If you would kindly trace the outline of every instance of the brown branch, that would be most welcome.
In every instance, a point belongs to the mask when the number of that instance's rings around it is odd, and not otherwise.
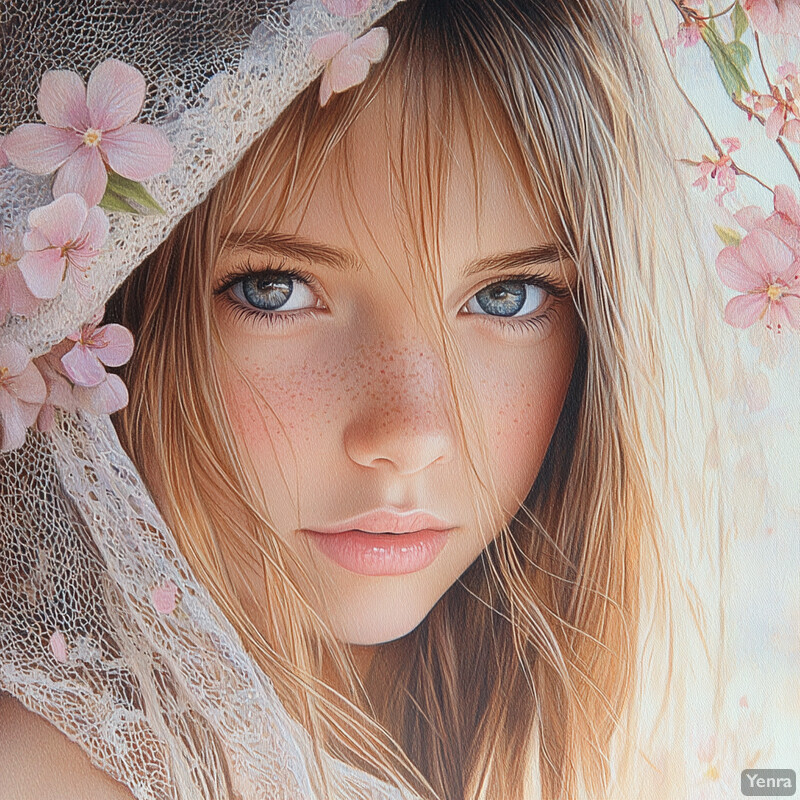
[[[791,166],[800,181],[800,165],[795,161],[782,137],[778,137],[775,141],[778,146],[781,150]],[[766,118],[746,105],[740,100],[732,98],[735,105],[748,113],[749,117],[754,118],[764,127],[766,123]]]
[[[765,65],[759,36],[758,32],[754,30],[753,33],[755,40],[760,63],[762,70],[771,93],[774,92],[774,86],[771,81]]]

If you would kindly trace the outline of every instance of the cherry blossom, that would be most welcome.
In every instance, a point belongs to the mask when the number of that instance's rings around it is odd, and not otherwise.
[[[780,332],[784,323],[795,329],[800,328],[800,261],[786,245],[769,231],[762,228],[756,228],[745,236],[739,245],[724,248],[716,258],[717,271],[724,285],[743,293],[732,298],[725,308],[725,320],[734,327],[745,328],[764,318],[768,329]]]
[[[722,140],[722,144],[727,148],[727,152],[715,160],[704,155],[697,167],[700,176],[691,184],[705,191],[708,187],[710,178],[715,180],[718,187],[722,190],[715,198],[716,203],[722,207],[724,196],[736,189],[736,173],[730,154],[741,148],[740,139],[733,137],[728,137]]]
[[[742,6],[749,16],[754,27],[763,33],[772,35],[795,36],[800,35],[800,4],[792,0],[743,0]]]
[[[771,94],[764,94],[756,95],[753,102],[753,107],[755,111],[766,113],[765,132],[768,138],[774,140],[781,136],[792,141],[800,143],[800,107],[790,88],[786,88],[782,94],[779,86],[774,86]]]
[[[95,387],[104,382],[107,376],[105,366],[118,367],[126,363],[133,353],[134,341],[131,332],[120,324],[99,325],[105,310],[101,310],[92,320],[77,332],[66,337],[75,345],[60,359],[67,375],[76,386]]]
[[[633,13],[631,17],[631,21],[632,27],[637,28],[642,26],[643,20],[643,16],[637,13]]]
[[[29,315],[34,311],[39,302],[29,290],[19,269],[18,263],[24,252],[21,235],[6,232],[0,229],[0,323],[9,312],[20,315]]]
[[[171,146],[163,133],[150,125],[132,122],[141,111],[146,92],[144,77],[138,70],[115,59],[107,59],[93,70],[86,86],[79,74],[65,70],[50,70],[43,75],[37,99],[39,112],[45,124],[25,123],[7,135],[4,145],[7,156],[17,167],[36,174],[48,174],[58,169],[53,189],[54,198],[73,192],[83,195],[89,205],[97,205],[105,192],[108,168],[128,179],[140,181],[165,171],[171,166],[173,157]]]
[[[371,5],[371,0],[322,0],[323,4],[328,11],[336,15],[344,17],[351,17],[361,13],[367,9]]]
[[[17,342],[0,345],[0,427],[2,428],[0,440],[0,451],[5,452],[21,447],[25,440],[27,429],[34,424],[46,395],[45,383],[35,364],[33,364],[26,349]]]
[[[69,277],[84,296],[90,287],[90,263],[97,255],[107,236],[109,225],[105,214],[97,207],[89,208],[82,195],[71,193],[63,195],[51,203],[30,212],[28,221],[30,230],[22,240],[26,251],[19,260],[18,266],[31,292],[38,298],[53,298],[59,293],[63,281]]]
[[[177,587],[170,579],[165,582],[151,591],[151,599],[154,607],[159,614],[166,615],[170,614],[176,609],[177,595]]]
[[[367,76],[370,64],[379,62],[384,56],[388,47],[388,33],[385,28],[379,27],[371,30],[353,42],[347,34],[340,32],[329,33],[315,40],[311,47],[312,55],[326,64],[320,84],[320,102],[322,106],[326,105],[334,93],[340,93],[362,82]]]
[[[763,209],[757,206],[749,206],[742,209],[734,215],[738,223],[748,232],[760,228],[764,228],[778,238],[792,250],[796,257],[800,257],[800,203],[790,188],[785,185],[777,185],[774,190],[774,212],[767,217]]]
[[[673,58],[676,56],[678,46],[688,47],[692,47],[698,44],[702,38],[699,26],[695,21],[681,23],[679,27],[676,36],[663,41],[663,44]]]
[[[49,647],[52,654],[56,661],[60,663],[66,663],[68,659],[68,652],[66,640],[62,632],[58,631],[54,631],[49,640]]]
[[[74,397],[73,386],[67,377],[60,359],[71,349],[72,343],[68,340],[64,340],[52,348],[47,354],[35,359],[35,363],[40,372],[45,383],[47,394],[36,421],[36,426],[39,431],[46,432],[52,429],[55,419],[55,409],[59,408],[68,411],[76,411],[77,403]]]

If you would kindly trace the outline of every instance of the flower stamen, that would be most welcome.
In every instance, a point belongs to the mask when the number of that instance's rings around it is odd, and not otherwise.
[[[83,138],[83,144],[90,147],[97,147],[100,143],[102,139],[102,131],[92,128],[88,128],[85,132]]]

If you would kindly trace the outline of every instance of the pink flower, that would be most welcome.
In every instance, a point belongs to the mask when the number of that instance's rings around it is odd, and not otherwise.
[[[725,195],[736,189],[736,171],[729,154],[741,148],[740,139],[733,137],[727,137],[721,141],[728,148],[726,154],[715,160],[704,155],[697,167],[700,176],[691,184],[698,187],[702,190],[707,190],[709,183],[709,179],[714,179],[722,191],[714,198],[718,205],[722,206]]]
[[[159,614],[166,615],[170,614],[175,610],[177,602],[177,586],[170,579],[151,590],[151,599],[154,607]]]
[[[46,206],[34,209],[29,215],[29,225],[31,229],[25,236],[23,242],[26,251],[19,261],[19,268],[33,295],[40,298],[52,298],[59,293],[62,282],[69,276],[82,294],[86,294],[90,286],[90,263],[98,254],[108,234],[108,221],[101,209],[94,207],[90,209],[82,196],[74,192],[62,196]]]
[[[4,319],[9,312],[21,315],[30,315],[38,304],[38,300],[30,292],[18,267],[18,263],[24,252],[20,235],[9,234],[0,229],[0,322]]]
[[[641,26],[643,22],[643,17],[641,14],[633,13],[631,19],[632,27],[637,28]]]
[[[134,341],[131,332],[122,325],[112,324],[97,327],[105,311],[101,310],[89,324],[83,326],[80,331],[67,337],[71,341],[76,342],[70,351],[61,358],[61,362],[67,375],[76,386],[95,387],[104,382],[107,376],[104,366],[119,367],[126,363],[133,353]]]
[[[46,396],[45,384],[37,368],[32,362],[26,349],[16,341],[5,345],[0,345],[0,424],[2,428],[2,436],[0,440],[0,451],[5,452],[21,447],[25,440],[27,429],[33,425]]]
[[[384,56],[388,47],[388,33],[385,28],[379,27],[371,30],[353,42],[344,32],[333,32],[318,38],[311,46],[311,55],[326,63],[320,86],[320,102],[322,106],[326,105],[333,93],[340,93],[362,82],[367,76],[370,64],[379,62]]]
[[[672,57],[676,56],[678,46],[688,47],[692,47],[699,43],[702,37],[699,26],[696,21],[680,23],[676,36],[665,40],[662,43]]]
[[[66,376],[60,359],[71,349],[71,342],[65,339],[51,349],[47,354],[35,359],[35,363],[41,374],[45,384],[47,392],[46,397],[36,421],[36,426],[39,431],[44,432],[51,430],[55,421],[55,409],[59,408],[71,412],[76,410],[77,406],[73,391],[73,386]]]
[[[133,181],[142,181],[168,169],[173,161],[172,148],[162,132],[149,125],[132,122],[142,109],[146,91],[144,78],[138,70],[115,59],[107,59],[93,70],[86,86],[78,74],[64,70],[47,71],[43,76],[37,100],[40,115],[46,124],[24,123],[7,136],[4,145],[8,157],[17,167],[36,174],[46,174],[59,170],[52,190],[55,197],[74,192],[83,195],[90,206],[98,203],[105,192],[108,168]]]
[[[748,232],[762,227],[770,232],[790,248],[796,256],[800,258],[800,203],[790,188],[785,185],[777,185],[774,191],[774,212],[768,216],[759,206],[749,206],[742,209],[734,215],[738,223]]]
[[[371,5],[371,0],[321,0],[326,9],[333,14],[344,17],[351,17],[361,13],[367,9]]]
[[[764,33],[770,35],[796,36],[800,35],[800,4],[794,0],[744,0],[743,6],[755,28]]]
[[[780,332],[784,323],[795,329],[800,328],[800,262],[788,247],[770,232],[759,227],[746,235],[739,245],[724,248],[717,257],[716,264],[717,271],[723,283],[730,288],[743,293],[731,299],[725,308],[725,320],[734,327],[745,328],[766,317],[767,328]]]
[[[59,631],[55,631],[51,636],[49,642],[49,647],[53,656],[58,663],[66,663],[68,659],[68,651],[65,636]]]

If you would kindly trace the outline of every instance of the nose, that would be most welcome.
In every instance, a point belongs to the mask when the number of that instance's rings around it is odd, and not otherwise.
[[[355,410],[344,431],[344,448],[350,459],[361,466],[372,468],[386,467],[405,475],[414,474],[436,463],[450,461],[453,455],[454,438],[448,400],[450,396],[440,360],[421,344],[397,349],[378,348],[374,358],[361,358],[365,377],[355,401]]]

